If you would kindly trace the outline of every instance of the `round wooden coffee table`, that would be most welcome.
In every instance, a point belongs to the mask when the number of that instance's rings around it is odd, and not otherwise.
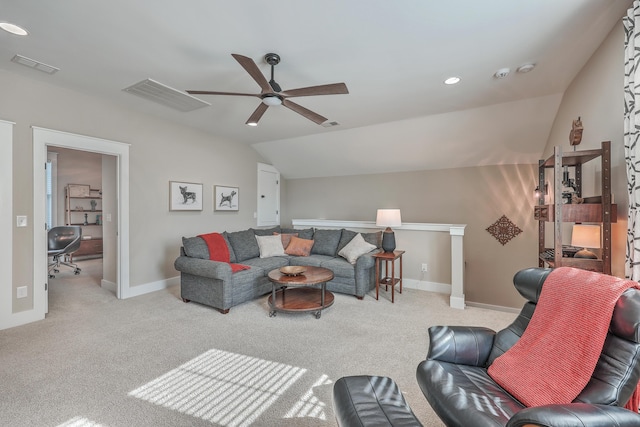
[[[323,267],[304,266],[305,270],[302,274],[293,276],[282,274],[279,269],[274,269],[268,273],[269,280],[272,282],[272,293],[268,300],[269,305],[271,309],[269,315],[271,317],[275,316],[278,311],[289,312],[315,312],[315,316],[318,320],[321,315],[321,311],[333,304],[334,300],[334,296],[331,292],[326,290],[326,282],[332,280],[334,276],[332,271]],[[321,284],[320,288],[310,286]]]

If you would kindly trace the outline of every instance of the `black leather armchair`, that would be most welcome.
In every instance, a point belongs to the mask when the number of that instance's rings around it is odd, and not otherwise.
[[[549,405],[527,408],[494,382],[486,372],[492,362],[517,342],[527,326],[535,309],[544,282],[551,269],[532,268],[518,272],[514,278],[514,286],[528,301],[514,322],[504,330],[497,332],[482,327],[438,326],[429,329],[430,345],[426,361],[421,362],[417,369],[417,379],[423,393],[434,410],[447,426],[473,427],[518,426],[640,426],[640,415],[623,408],[633,393],[640,378],[640,291],[636,289],[627,289],[617,302],[604,346],[592,378],[573,403],[564,405]]]

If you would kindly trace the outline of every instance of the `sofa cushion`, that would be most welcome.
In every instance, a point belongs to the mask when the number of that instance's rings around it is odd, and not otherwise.
[[[284,248],[282,244],[282,238],[278,235],[271,235],[265,236],[255,235],[259,248],[260,254],[260,258],[266,258],[276,256],[285,256]]]
[[[253,230],[249,229],[244,231],[232,232],[227,234],[230,243],[236,257],[236,262],[241,262],[247,259],[254,258],[258,258],[260,255],[259,247]]]
[[[280,233],[274,232],[274,235],[279,235],[281,238],[283,248],[286,249],[289,244],[291,240],[291,237],[294,236],[298,237],[298,233]]]
[[[224,238],[226,243],[227,243],[228,248],[230,257],[230,263],[235,263],[237,262],[235,253],[229,241],[228,237],[228,233],[226,231],[222,233],[221,233]]]
[[[281,233],[281,228],[280,226],[276,226],[268,229],[252,229],[255,235],[260,236],[265,236],[272,235],[275,233]]]
[[[382,240],[382,231],[378,231],[376,232],[366,233],[362,233],[362,235],[365,241],[374,245],[378,248],[381,248]]]
[[[319,266],[330,269],[334,274],[335,278],[339,277],[348,279],[353,280],[355,277],[355,267],[343,258],[339,257],[335,257],[329,258],[327,257],[321,261]],[[322,257],[320,256],[314,256],[315,257]]]
[[[312,248],[311,253],[321,255],[336,256],[339,242],[341,237],[342,231],[341,229],[328,230],[322,229],[315,229],[313,239],[315,243]]]
[[[326,262],[337,258],[332,257],[324,255],[312,255],[305,257],[300,257],[292,256],[289,260],[289,264],[295,266],[312,266],[319,267],[324,266],[325,261]],[[353,270],[353,267],[344,260],[340,258],[341,260]]]
[[[289,258],[285,256],[273,256],[275,257],[263,258],[254,258],[247,260],[243,261],[243,264],[251,266],[253,268],[259,268],[263,270],[265,277],[271,271],[275,269],[289,265]]]
[[[202,238],[198,237],[182,237],[182,242],[185,254],[189,257],[202,259],[209,260],[210,258],[208,247],[206,243]]]
[[[290,243],[285,251],[286,255],[302,256],[306,257],[310,255],[314,242],[313,240],[303,239],[292,235]]]
[[[313,239],[314,233],[313,229],[309,228],[310,229],[299,229],[301,230],[290,228],[282,228],[280,233],[285,233],[289,234],[296,233],[298,234],[298,237],[305,239]]]
[[[338,254],[347,260],[351,264],[355,264],[358,258],[362,255],[371,251],[377,247],[370,243],[366,242],[359,232]]]
[[[382,231],[378,231],[376,232],[364,233],[360,233],[366,242],[374,245],[378,248],[381,248],[382,236]],[[340,241],[338,247],[338,253],[354,238],[357,232],[351,230],[343,229]]]

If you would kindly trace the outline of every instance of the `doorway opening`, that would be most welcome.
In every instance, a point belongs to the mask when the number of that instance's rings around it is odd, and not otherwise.
[[[117,166],[115,156],[49,145],[47,146],[46,189],[45,207],[48,232],[55,227],[77,227],[81,233],[79,245],[74,245],[73,253],[61,257],[67,264],[52,265],[50,258],[48,270],[49,308],[55,307],[62,289],[66,299],[96,289],[96,285],[116,296],[115,225],[118,219],[114,212],[117,206],[115,195]]]
[[[104,194],[108,193],[105,185],[110,185],[111,203],[105,197],[101,202],[113,204],[109,209],[112,216],[110,221],[101,218],[104,244],[108,246],[107,237],[113,238],[112,249],[103,249],[102,263],[107,264],[107,253],[113,254],[113,286],[118,299],[129,297],[129,202],[129,145],[114,141],[34,127],[33,131],[34,189],[34,258],[33,263],[34,291],[34,313],[44,316],[48,309],[48,271],[47,252],[46,169],[47,155],[48,151],[67,149],[96,154],[109,165],[102,170],[111,172],[112,177],[100,183]],[[112,227],[113,231],[108,231],[107,222]],[[59,205],[56,210],[60,213],[61,208]],[[90,220],[95,223],[95,217]],[[104,275],[102,280],[108,276]]]

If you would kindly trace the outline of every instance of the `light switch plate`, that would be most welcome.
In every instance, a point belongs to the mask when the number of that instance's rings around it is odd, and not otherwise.
[[[27,216],[22,215],[18,215],[16,218],[16,226],[19,227],[27,227]]]

